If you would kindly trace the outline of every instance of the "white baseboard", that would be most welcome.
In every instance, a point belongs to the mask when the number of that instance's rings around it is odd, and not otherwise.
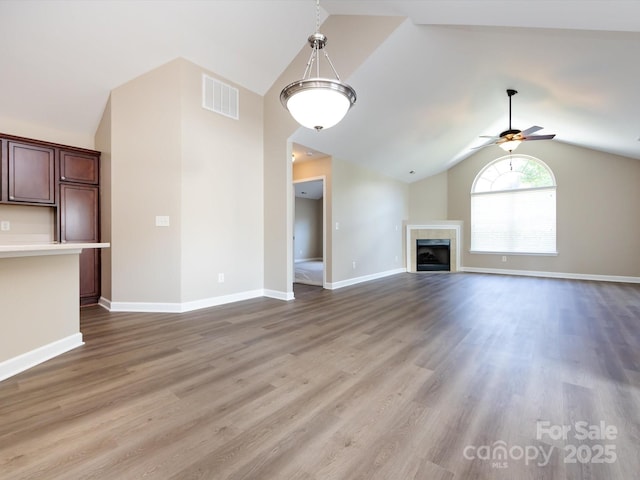
[[[207,308],[220,305],[256,298],[264,296],[263,289],[248,291],[227,295],[182,303],[182,308],[181,312],[186,312],[204,308]]]
[[[399,268],[396,269],[378,273],[349,279],[331,283],[327,282],[325,288],[333,290],[357,284],[365,282],[382,278],[393,275],[407,272],[406,268]]]
[[[526,276],[552,278],[572,279],[579,280],[601,281],[627,283],[640,283],[640,277],[628,276],[596,275],[598,274],[583,274],[559,272],[537,271],[498,269],[485,268],[467,267],[462,267],[459,271],[475,273],[484,273],[510,275]]]
[[[266,289],[263,292],[263,296],[270,298],[286,301],[289,301],[294,300],[294,293],[292,292],[284,292]]]
[[[101,306],[112,312],[133,312],[156,313],[182,313],[205,308],[261,297],[268,297],[288,301],[294,299],[293,292],[289,293],[270,290],[257,289],[256,290],[192,301],[179,303],[147,302],[115,302],[101,297],[98,303]]]
[[[30,351],[7,360],[0,362],[0,381],[8,378],[55,357],[84,344],[82,334],[77,333],[61,339],[42,346]]]
[[[156,313],[180,313],[182,310],[181,303],[142,302],[124,302],[108,301],[108,310],[112,312],[133,312]]]
[[[110,311],[111,309],[111,301],[101,296],[98,301],[98,305]]]

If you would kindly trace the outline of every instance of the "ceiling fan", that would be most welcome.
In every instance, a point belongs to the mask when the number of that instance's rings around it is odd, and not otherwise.
[[[523,131],[517,129],[513,129],[511,123],[511,97],[519,92],[512,89],[507,89],[506,91],[509,98],[509,129],[502,132],[497,136],[482,136],[479,138],[488,138],[492,140],[482,145],[472,148],[477,149],[492,145],[497,145],[507,152],[511,152],[517,148],[522,141],[539,140],[546,140],[555,138],[555,134],[541,135],[531,135],[534,133],[544,128],[543,127],[537,126],[533,126]]]

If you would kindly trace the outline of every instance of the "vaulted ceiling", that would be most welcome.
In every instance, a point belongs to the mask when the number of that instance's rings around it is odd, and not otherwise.
[[[438,173],[473,153],[472,147],[482,143],[479,135],[495,135],[508,127],[507,87],[520,91],[513,99],[513,127],[524,129],[536,124],[545,127],[539,134],[556,133],[555,140],[640,159],[640,61],[640,1],[588,0],[424,0],[404,1],[322,0],[321,21],[329,15],[381,15],[407,18],[346,81],[356,89],[359,100],[341,124],[320,133],[300,128],[291,140],[308,148],[356,162],[408,183]],[[316,6],[314,0],[212,1],[107,1],[5,0],[0,3],[0,66],[0,119],[12,119],[90,135],[94,134],[111,89],[177,57],[184,57],[263,96],[306,44],[306,37],[315,30]],[[331,43],[328,52],[339,50],[341,45]]]

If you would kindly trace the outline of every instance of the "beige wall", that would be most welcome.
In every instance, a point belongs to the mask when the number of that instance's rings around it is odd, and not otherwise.
[[[182,193],[181,150],[181,130],[180,61],[174,61],[133,80],[111,92],[111,260],[112,280],[110,300],[117,302],[160,302],[175,303],[181,301],[181,197]],[[155,227],[155,215],[170,216],[171,227]]]
[[[239,121],[201,108],[202,69],[193,63],[180,61],[182,97],[181,116],[182,157],[181,172],[181,210],[180,215],[181,233],[182,301],[185,302],[262,289],[264,256],[263,237],[263,158],[262,154],[263,136],[263,98],[211,72],[207,74],[239,89]],[[217,282],[219,273],[224,274],[224,283]]]
[[[79,314],[78,301],[79,279],[78,274],[79,266],[77,254],[63,254],[12,258],[0,258],[0,304],[3,308],[0,341],[0,363],[79,333]]]
[[[46,126],[32,123],[25,121],[0,116],[0,132],[7,134],[56,143],[60,144],[90,149],[94,149],[94,138],[90,135],[81,134],[77,132],[59,130],[50,126]]]
[[[203,69],[183,59],[177,59],[114,90],[96,137],[107,156],[105,178],[111,190],[103,198],[103,202],[111,207],[111,225],[105,227],[104,241],[111,241],[111,286],[104,287],[112,302],[171,304],[205,301],[224,296],[257,291],[263,287],[263,220],[262,97],[233,84],[240,90],[240,120],[234,120],[201,108],[201,98]],[[170,227],[155,227],[156,215],[170,216]],[[219,274],[224,274],[224,282],[218,282]],[[230,84],[211,72],[206,73]]]
[[[332,223],[332,167],[331,169],[332,160],[330,156],[309,161],[297,162],[293,163],[293,180],[298,181],[317,178],[324,177],[324,184],[325,194],[324,198],[325,208],[325,252],[325,275],[326,281],[330,283],[332,280],[332,269],[331,264],[333,244],[332,229],[331,227]]]
[[[403,183],[349,162],[330,157],[315,160],[294,163],[293,176],[296,181],[321,177],[325,177],[326,239],[326,281],[330,284],[397,269],[404,267],[404,226],[407,222],[409,198],[409,186]],[[337,221],[339,229],[335,229]],[[352,268],[355,260],[356,268]]]
[[[640,187],[640,161],[573,146],[556,141],[526,143],[519,147],[518,152],[536,157],[545,162],[552,170],[557,180],[557,244],[558,256],[508,256],[506,263],[501,261],[501,255],[481,254],[469,254],[470,228],[464,228],[463,263],[465,267],[490,268],[617,276],[640,276]],[[463,220],[466,227],[470,224],[470,190],[474,178],[485,165],[501,155],[501,151],[494,148],[486,148],[449,170],[448,175],[448,218],[452,220]]]
[[[292,153],[291,143],[287,139],[295,131],[296,123],[279,102],[279,92],[286,83],[278,80],[264,98],[264,145],[263,149],[264,167],[263,191],[264,195],[263,213],[264,217],[264,272],[263,285],[268,294],[291,299],[293,295],[293,225],[293,198],[291,157]]]
[[[404,267],[404,228],[408,215],[409,185],[348,162],[333,158],[332,165],[332,220],[331,231],[333,246],[331,262],[333,283],[389,271]],[[357,265],[353,269],[353,261]]]
[[[417,225],[427,223],[432,220],[446,220],[448,215],[447,210],[447,200],[448,178],[447,171],[441,173],[413,183],[409,187],[409,219],[407,223]]]
[[[111,242],[111,219],[112,215],[111,200],[111,141],[111,96],[106,106],[95,136],[95,149],[101,152],[100,163],[100,212],[101,222],[100,229],[101,241],[106,242]],[[108,299],[112,299],[112,294],[111,281],[112,277],[111,270],[111,248],[100,249],[101,259],[101,297]]]
[[[296,197],[295,202],[294,243],[294,260],[301,260],[319,258],[323,258],[323,200]]]
[[[301,49],[298,55],[265,95],[264,104],[264,229],[265,266],[264,285],[267,290],[292,297],[293,267],[293,209],[291,151],[291,146],[288,139],[298,126],[280,103],[279,96],[283,87],[301,77],[310,52],[305,39],[301,39]],[[405,18],[399,17],[330,16],[322,25],[322,32],[330,39],[331,45],[341,46],[331,50],[331,59],[339,70],[342,79],[346,80]]]
[[[8,221],[10,224],[10,231],[0,231],[0,244],[27,243],[47,243],[53,241],[55,237],[55,216],[56,210],[52,207],[41,206],[9,205],[4,204],[0,206],[0,221]]]

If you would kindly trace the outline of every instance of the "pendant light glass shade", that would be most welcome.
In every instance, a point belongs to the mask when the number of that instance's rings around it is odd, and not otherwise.
[[[355,91],[349,86],[335,80],[320,78],[313,78],[294,82],[286,87],[281,94],[281,102],[289,111],[295,120],[303,126],[307,128],[319,130],[330,128],[342,120],[356,99]]]

